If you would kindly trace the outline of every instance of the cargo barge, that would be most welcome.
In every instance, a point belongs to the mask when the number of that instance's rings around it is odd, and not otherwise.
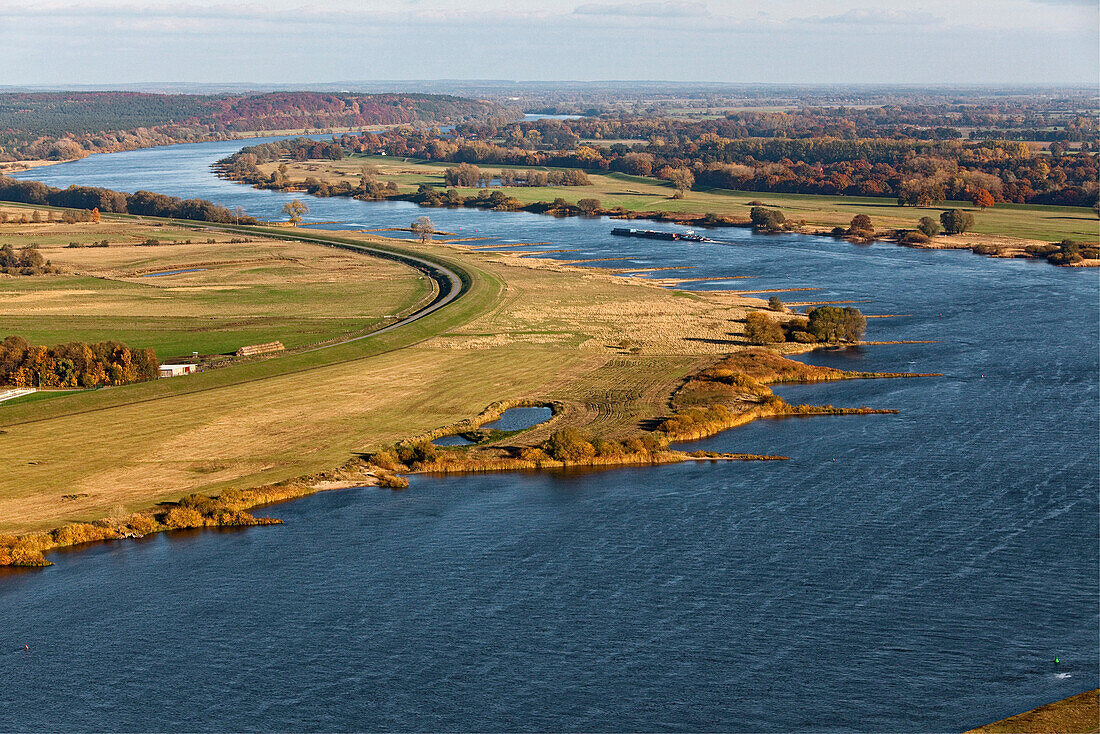
[[[697,234],[693,231],[682,233],[665,231],[630,228],[613,228],[610,234],[618,236],[646,238],[672,241],[705,242],[709,241],[707,237]]]

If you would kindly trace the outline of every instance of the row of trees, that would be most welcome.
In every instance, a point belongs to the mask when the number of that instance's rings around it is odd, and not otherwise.
[[[40,182],[16,180],[0,174],[0,200],[36,205],[44,205],[88,211],[93,219],[101,212],[125,213],[141,215],[225,223],[255,224],[257,219],[245,216],[241,210],[233,211],[209,201],[198,199],[182,199],[141,190],[131,194],[103,188],[73,185],[65,189],[59,189]]]
[[[545,171],[541,170],[513,169],[506,168],[498,171],[483,171],[479,166],[461,162],[458,166],[445,169],[444,178],[446,185],[450,187],[490,187],[496,185],[504,187],[514,186],[531,187],[564,186],[571,187],[592,185],[587,175],[578,169],[554,170]]]
[[[158,378],[159,363],[153,349],[133,349],[121,343],[111,341],[93,344],[77,342],[52,346],[32,346],[22,337],[12,335],[0,342],[0,385],[22,387],[67,388],[91,388],[108,385],[121,385]]]

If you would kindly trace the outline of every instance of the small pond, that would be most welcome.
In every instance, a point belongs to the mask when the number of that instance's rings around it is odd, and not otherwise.
[[[474,443],[458,435],[449,435],[434,439],[431,443],[436,446],[468,446]]]
[[[498,420],[485,424],[480,428],[506,431],[512,431],[526,429],[545,422],[553,416],[553,411],[547,407],[522,407],[507,409]]]

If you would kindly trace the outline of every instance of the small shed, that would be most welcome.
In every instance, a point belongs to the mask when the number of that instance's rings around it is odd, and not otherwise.
[[[197,365],[193,364],[161,364],[159,368],[159,377],[163,378],[179,376],[193,373],[197,371]]]

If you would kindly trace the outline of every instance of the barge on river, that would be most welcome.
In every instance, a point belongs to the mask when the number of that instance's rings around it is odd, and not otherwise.
[[[707,237],[697,234],[693,231],[682,233],[657,230],[653,230],[630,228],[613,228],[610,234],[618,236],[646,238],[672,241],[705,242],[710,241]]]

